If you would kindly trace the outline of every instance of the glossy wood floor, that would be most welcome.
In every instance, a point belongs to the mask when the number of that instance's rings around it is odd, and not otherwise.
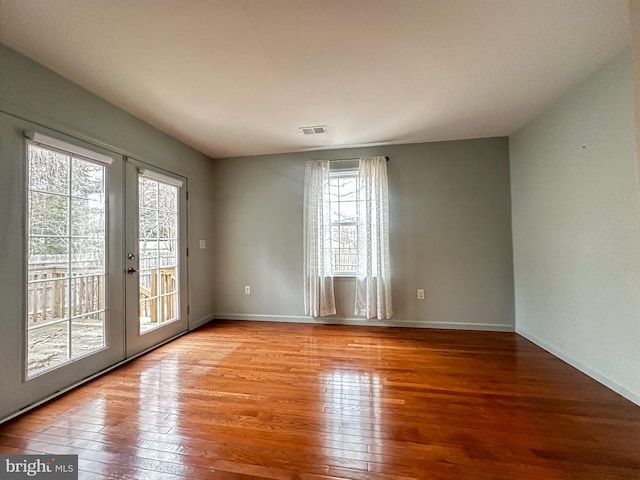
[[[531,479],[640,479],[640,407],[626,400],[515,334],[244,322],[223,322],[203,327],[0,428],[0,453],[79,453],[80,478],[157,479],[367,479]]]

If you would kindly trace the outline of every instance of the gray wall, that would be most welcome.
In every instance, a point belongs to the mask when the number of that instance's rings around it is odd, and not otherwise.
[[[640,404],[640,324],[638,317],[640,302],[640,249],[639,194],[637,181],[631,55],[626,52],[593,74],[535,120],[511,137],[510,144],[517,331],[587,373]]]
[[[188,208],[188,233],[191,246],[188,269],[189,282],[190,326],[194,327],[211,318],[214,311],[211,287],[213,280],[211,249],[201,250],[197,249],[198,239],[210,239],[212,225],[209,168],[210,159],[5,46],[0,45],[0,249],[0,303],[2,307],[0,325],[0,417],[37,399],[22,391],[21,374],[15,371],[16,360],[22,356],[23,294],[23,225],[25,214],[23,141],[18,141],[26,125],[46,132],[48,128],[177,173],[187,177],[190,196]]]
[[[216,219],[214,239],[216,317],[290,321],[312,321],[304,316],[302,293],[302,213],[304,166],[305,160],[348,158],[370,155],[388,155],[391,159],[388,164],[390,196],[390,231],[394,317],[390,322],[366,321],[353,316],[353,279],[338,279],[336,285],[338,315],[320,321],[432,327],[513,330],[514,320],[508,145],[507,138],[488,139],[334,150],[213,160],[212,166],[213,215]],[[425,300],[416,300],[417,288],[425,288]],[[243,295],[243,285],[252,285],[252,295]]]

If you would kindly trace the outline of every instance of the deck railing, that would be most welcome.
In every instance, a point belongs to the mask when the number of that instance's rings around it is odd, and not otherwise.
[[[176,291],[176,271],[175,267],[168,267],[159,269],[152,269],[140,274],[146,278],[141,278],[140,293],[140,317],[144,317],[149,318],[150,323],[154,324],[158,322],[158,319],[166,319],[168,314],[173,315],[175,311],[175,295],[166,295]]]
[[[29,326],[40,325],[59,319],[81,316],[105,309],[104,288],[104,274],[96,274],[94,269],[89,268],[83,269],[75,268],[70,283],[67,265],[38,265],[30,264],[28,274],[27,302],[28,322]],[[166,295],[176,290],[176,271],[174,267],[147,270],[142,274],[140,289],[140,316],[148,318],[151,323],[157,323],[159,317],[164,318],[163,313],[175,312],[175,295]]]
[[[57,266],[48,266],[38,267],[30,266],[28,278],[27,299],[27,309],[29,326],[52,320],[63,318],[75,317],[102,310],[104,306],[104,275],[92,273],[88,270],[85,272],[76,270],[69,281],[67,268]]]

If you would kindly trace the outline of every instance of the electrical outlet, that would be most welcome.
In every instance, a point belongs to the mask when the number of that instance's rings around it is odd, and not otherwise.
[[[247,285],[247,286],[244,287],[244,294],[246,295],[250,295],[251,293],[251,287]]]
[[[422,300],[424,300],[425,296],[425,292],[424,289],[418,289],[417,292],[417,299]]]
[[[202,249],[206,249],[206,240],[199,240],[199,248]]]

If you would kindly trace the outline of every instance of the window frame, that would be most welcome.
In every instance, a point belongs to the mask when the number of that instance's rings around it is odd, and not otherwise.
[[[355,239],[356,244],[355,248],[356,260],[356,265],[354,271],[343,271],[337,272],[336,269],[335,258],[333,254],[333,244],[331,247],[331,271],[333,277],[354,278],[357,276],[357,265],[359,212],[356,210],[356,219],[353,221],[336,221],[330,220],[329,228],[332,233],[334,227],[349,226],[355,227],[356,234]],[[331,181],[337,178],[352,178],[356,180],[355,197],[356,208],[358,209],[359,201],[358,195],[359,189],[359,172],[357,167],[351,167],[332,170],[329,173],[329,189],[331,189]],[[330,196],[329,201],[329,208],[332,213],[332,202]]]

